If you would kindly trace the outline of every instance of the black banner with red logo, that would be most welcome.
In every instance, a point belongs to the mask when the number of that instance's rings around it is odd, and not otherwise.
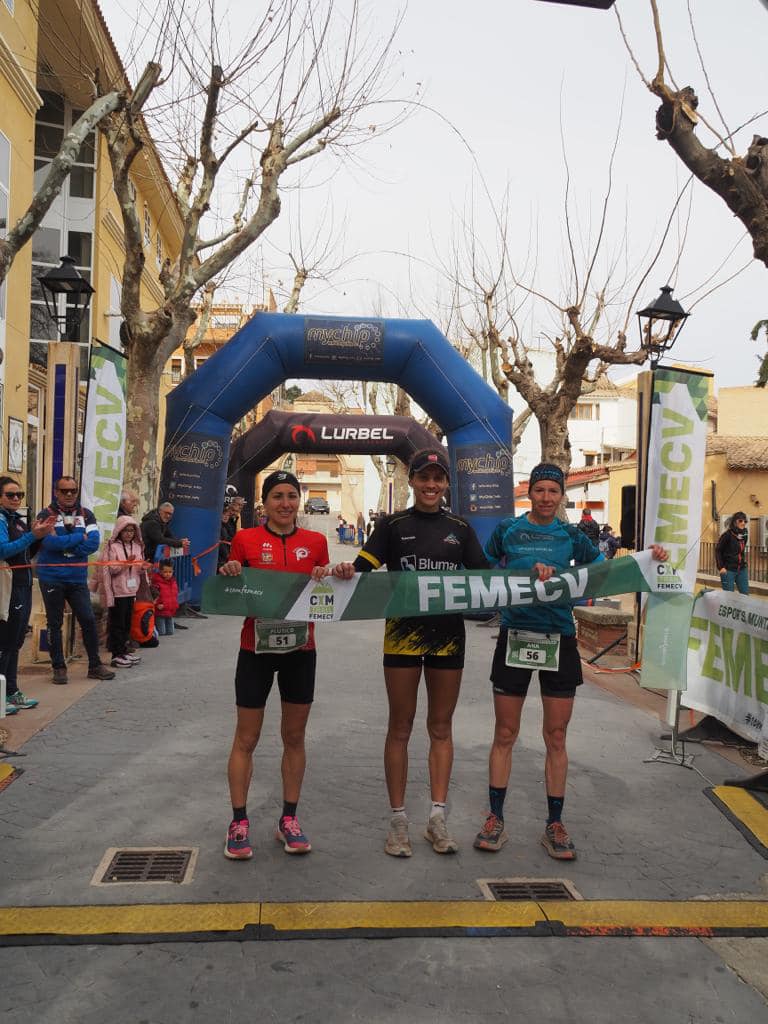
[[[409,417],[385,416],[339,415],[320,413],[289,413],[271,410],[262,420],[233,443],[229,462],[228,481],[236,486],[239,494],[245,498],[243,525],[248,526],[254,502],[254,481],[257,474],[282,454],[291,452],[303,455],[322,454],[371,454],[393,455],[406,464],[417,450],[438,444],[434,435]]]

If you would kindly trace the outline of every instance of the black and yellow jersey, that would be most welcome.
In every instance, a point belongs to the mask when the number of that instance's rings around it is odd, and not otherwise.
[[[487,568],[488,563],[474,530],[465,520],[444,510],[432,513],[423,512],[412,508],[379,519],[370,537],[354,562],[355,571],[370,571],[385,566],[390,571],[451,571],[463,568],[476,569]],[[465,637],[463,616],[455,615],[386,619],[384,654],[439,655],[455,655],[463,653]]]

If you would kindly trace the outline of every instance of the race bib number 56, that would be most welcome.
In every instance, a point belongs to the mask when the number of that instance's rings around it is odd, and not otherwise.
[[[542,634],[526,631],[517,631],[509,630],[507,640],[507,650],[505,664],[511,667],[557,671],[559,664],[560,635],[556,634]]]

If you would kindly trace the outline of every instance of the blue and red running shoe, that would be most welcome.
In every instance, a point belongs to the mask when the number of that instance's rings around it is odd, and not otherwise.
[[[232,820],[228,830],[227,840],[224,849],[225,856],[230,859],[247,859],[252,857],[252,849],[250,844],[248,831],[249,825],[248,819]]]
[[[283,844],[285,852],[289,854],[305,854],[311,852],[311,845],[301,828],[296,817],[287,815],[280,818],[275,838]]]

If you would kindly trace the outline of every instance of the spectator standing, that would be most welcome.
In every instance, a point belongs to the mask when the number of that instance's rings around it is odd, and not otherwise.
[[[716,562],[723,590],[733,592],[735,588],[740,594],[749,595],[749,583],[746,551],[748,532],[748,520],[745,513],[740,511],[735,513],[731,519],[729,529],[722,534],[717,543],[715,552]]]
[[[600,530],[598,525],[591,515],[590,509],[586,508],[582,510],[582,516],[577,528],[582,531],[595,546],[598,546]]]
[[[32,572],[28,566],[33,545],[51,532],[56,521],[53,515],[33,524],[31,530],[18,511],[25,494],[14,479],[3,475],[0,479],[0,558],[11,567],[11,578],[8,590],[8,605],[0,611],[6,613],[0,621],[0,673],[6,676],[6,714],[15,714],[19,709],[36,707],[39,702],[24,695],[18,688],[18,657],[25,638],[31,612]]]
[[[620,539],[613,534],[612,528],[609,524],[605,524],[602,528],[599,535],[598,546],[600,552],[604,555],[606,559],[613,559],[620,545]]]
[[[105,563],[97,568],[97,586],[103,605],[107,610],[108,622],[107,646],[112,655],[111,666],[121,668],[131,668],[142,659],[130,652],[129,646],[131,626],[134,604],[140,581],[145,570],[144,551],[138,522],[129,515],[118,517],[110,538],[102,549],[100,560]]]
[[[174,512],[174,505],[169,502],[164,502],[155,509],[145,514],[141,521],[141,532],[147,561],[154,562],[157,547],[163,545],[180,548],[188,546],[189,542],[188,538],[178,538],[172,533],[170,525]]]
[[[92,511],[81,506],[78,500],[79,488],[75,478],[64,475],[55,482],[53,502],[36,516],[39,523],[47,523],[55,519],[51,529],[42,539],[36,562],[37,574],[46,614],[49,647],[53,672],[53,683],[68,684],[67,669],[63,651],[62,630],[65,603],[69,605],[80,626],[88,658],[88,677],[102,680],[114,678],[115,673],[100,661],[96,624],[87,583],[87,560],[99,547],[100,537],[97,523]]]
[[[134,491],[130,489],[124,489],[121,493],[120,502],[118,510],[118,517],[123,516],[127,516],[136,517],[139,505],[139,495]]]
[[[174,577],[172,560],[168,559],[160,562],[159,569],[152,577],[152,586],[158,593],[155,605],[155,620],[158,636],[174,636],[174,616],[177,612],[179,607],[178,596],[178,584]]]

